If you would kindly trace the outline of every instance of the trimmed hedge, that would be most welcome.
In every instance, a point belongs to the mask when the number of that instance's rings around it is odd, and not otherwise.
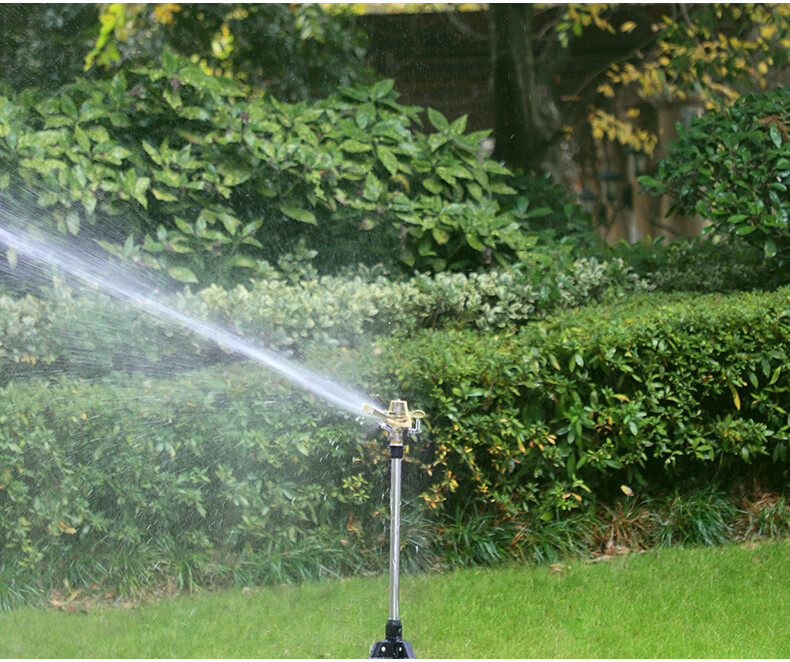
[[[477,542],[467,553],[477,559],[494,545],[518,554],[544,532],[555,547],[569,535],[560,523],[578,521],[589,531],[589,514],[598,504],[611,502],[624,486],[643,497],[703,485],[714,478],[732,483],[755,477],[786,489],[790,398],[786,375],[790,345],[790,288],[771,293],[712,296],[633,296],[624,302],[566,311],[517,331],[436,330],[391,337],[351,350],[317,346],[312,362],[321,372],[386,400],[399,396],[427,411],[427,430],[410,448],[404,481],[406,563],[418,568],[458,556],[472,532]],[[0,390],[0,577],[68,577],[71,584],[116,582],[134,588],[176,576],[181,584],[277,580],[381,568],[386,561],[386,454],[381,436],[246,363],[214,367],[164,379],[107,375],[103,381],[73,379],[13,381]],[[487,521],[509,539],[496,543],[466,526],[472,521]],[[126,581],[115,576],[131,566],[139,568]]]
[[[371,334],[413,330],[419,328],[472,327],[482,331],[512,327],[543,316],[549,310],[646,288],[646,284],[618,259],[608,262],[557,255],[553,262],[525,271],[510,269],[484,273],[420,275],[401,282],[363,272],[357,275],[314,277],[293,282],[278,274],[230,289],[214,285],[197,292],[180,294],[172,305],[202,319],[212,319],[228,329],[287,354],[308,354],[316,344],[352,348],[368,342]],[[212,343],[143,314],[97,291],[74,290],[58,280],[38,298],[29,295],[21,298],[0,295],[0,385],[13,377],[62,374],[95,378],[115,370],[165,374],[230,359]]]
[[[69,380],[17,382],[4,387],[0,401],[0,538],[7,557],[30,570],[55,561],[69,564],[82,557],[102,560],[147,550],[177,549],[181,555],[208,555],[201,582],[227,576],[264,557],[270,562],[313,548],[320,548],[322,568],[327,572],[353,572],[375,563],[365,542],[382,532],[381,522],[371,531],[372,510],[384,505],[383,498],[367,511],[366,529],[353,529],[350,525],[370,497],[369,460],[370,430],[330,410],[251,364],[198,371],[171,380],[142,380],[126,385]]]
[[[466,331],[433,332],[396,345],[384,341],[379,359],[391,370],[393,387],[407,385],[404,395],[427,410],[434,448],[426,469],[435,479],[425,499],[442,511],[470,497],[494,507],[504,519],[513,519],[536,513],[547,521],[564,511],[582,508],[601,498],[610,498],[624,485],[631,490],[653,490],[707,479],[721,471],[740,478],[761,466],[767,476],[787,476],[790,393],[785,379],[790,353],[790,289],[775,292],[718,296],[633,296],[624,304],[592,306],[559,314],[546,323],[526,326],[521,332],[481,335]]]

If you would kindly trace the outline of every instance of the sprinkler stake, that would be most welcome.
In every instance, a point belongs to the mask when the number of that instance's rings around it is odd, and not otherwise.
[[[379,419],[379,427],[387,432],[388,436],[391,474],[391,488],[390,503],[391,519],[390,544],[389,617],[386,624],[384,641],[377,641],[371,649],[370,659],[413,659],[415,656],[410,642],[402,640],[402,626],[399,614],[399,563],[400,541],[401,463],[404,452],[404,443],[410,440],[411,435],[421,432],[420,422],[425,413],[419,410],[409,412],[406,401],[395,400],[390,403],[389,411],[385,412],[368,405],[364,406],[363,411]]]

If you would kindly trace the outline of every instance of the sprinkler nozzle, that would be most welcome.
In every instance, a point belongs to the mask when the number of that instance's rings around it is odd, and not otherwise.
[[[423,411],[419,410],[409,411],[406,401],[402,400],[394,400],[390,402],[389,411],[382,411],[368,404],[363,405],[363,411],[367,414],[371,415],[379,420],[379,427],[391,433],[396,433],[396,435],[407,434],[418,434],[421,430],[420,420],[426,415]]]

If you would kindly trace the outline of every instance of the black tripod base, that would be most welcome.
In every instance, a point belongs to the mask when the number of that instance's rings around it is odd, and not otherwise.
[[[369,659],[416,659],[410,642],[398,639],[392,640],[379,641],[374,644]]]
[[[372,648],[369,659],[416,659],[410,642],[402,640],[402,629],[400,620],[388,620],[386,626],[386,640],[376,642]]]

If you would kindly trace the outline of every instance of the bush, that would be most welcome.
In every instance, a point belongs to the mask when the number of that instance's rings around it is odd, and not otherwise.
[[[639,546],[684,540],[706,542],[787,531],[789,520],[781,493],[786,489],[790,398],[784,378],[790,350],[790,289],[770,293],[726,296],[634,295],[623,301],[558,312],[522,328],[413,330],[350,349],[316,345],[310,363],[322,373],[385,400],[398,396],[427,411],[425,432],[410,445],[404,477],[404,564],[411,568],[515,558],[545,560],[631,537]],[[5,550],[0,574],[20,578],[17,589],[60,579],[136,591],[168,579],[185,586],[287,580],[386,567],[386,453],[381,435],[297,391],[281,378],[265,376],[253,363],[238,363],[162,378],[106,373],[99,379],[12,380],[0,390],[0,542]],[[780,494],[768,498],[726,500],[715,484],[751,485],[756,478]],[[623,490],[639,499],[623,509]]]
[[[199,65],[166,51],[157,67],[120,72],[109,81],[78,80],[49,97],[30,90],[13,97],[0,96],[0,189],[17,201],[17,221],[24,225],[35,219],[51,219],[63,233],[84,233],[87,225],[98,223],[92,230],[113,252],[166,271],[181,282],[230,284],[267,273],[267,264],[297,250],[317,252],[316,263],[325,271],[337,271],[339,265],[382,262],[422,270],[466,269],[515,261],[533,247],[538,237],[530,234],[532,223],[570,222],[584,218],[580,209],[561,200],[547,206],[559,189],[544,185],[516,184],[510,171],[481,155],[479,144],[487,132],[466,133],[466,117],[450,122],[434,109],[426,110],[432,133],[419,132],[421,109],[398,104],[392,81],[382,81],[370,87],[341,87],[339,93],[315,103],[283,104],[270,95],[256,96],[248,88],[228,78],[207,74]]]
[[[790,290],[782,289],[773,294],[734,295],[730,297],[642,296],[620,305],[598,306],[557,314],[548,323],[528,326],[518,333],[478,334],[466,331],[433,332],[402,343],[379,343],[382,353],[376,357],[393,375],[391,387],[428,411],[432,448],[424,467],[435,479],[424,499],[442,513],[469,498],[486,505],[504,521],[534,516],[550,519],[615,495],[623,484],[634,490],[656,490],[675,484],[694,484],[718,474],[741,476],[759,465],[778,480],[787,466],[790,397],[782,379],[789,353]]]
[[[267,377],[257,368],[247,365],[193,373],[176,380],[139,382],[125,385],[71,381],[11,383],[3,389],[0,405],[0,532],[5,553],[31,569],[60,556],[108,558],[123,552],[133,555],[138,546],[180,549],[182,554],[208,554],[213,560],[225,556],[217,577],[237,566],[256,565],[255,558],[295,554],[304,546],[322,548],[325,572],[348,572],[378,565],[385,546],[377,542],[384,515],[383,485],[376,480],[384,457],[359,424],[332,413],[276,378]],[[349,523],[362,520],[365,526],[354,528]]]
[[[619,257],[637,274],[648,282],[657,290],[665,292],[677,292],[722,293],[757,290],[773,290],[788,283],[789,274],[773,260],[766,257],[763,252],[741,240],[731,242],[715,241],[697,238],[681,238],[664,243],[661,239],[652,242],[647,240],[633,244],[622,242],[607,248],[603,253],[611,259],[613,255]]]
[[[557,307],[575,306],[645,288],[644,284],[618,259],[605,263],[586,258],[573,260],[567,252],[554,254],[530,268],[504,269],[468,274],[456,273],[422,274],[401,282],[362,268],[356,275],[288,279],[280,273],[229,289],[214,285],[194,293],[182,292],[170,302],[175,309],[205,320],[212,320],[247,339],[291,356],[309,356],[318,345],[353,348],[368,342],[374,334],[411,333],[421,328],[474,328],[480,331],[514,328],[541,317]],[[233,358],[211,341],[136,310],[98,291],[74,290],[58,279],[41,291],[41,298],[0,296],[0,385],[13,378],[61,374],[96,378],[115,370],[165,375]]]
[[[711,221],[714,230],[732,237],[743,237],[770,257],[778,256],[783,264],[790,258],[790,231],[788,227],[788,203],[787,188],[790,181],[790,90],[781,87],[771,91],[742,96],[732,105],[721,104],[722,109],[693,119],[688,129],[680,129],[680,137],[671,144],[669,156],[660,162],[656,178],[642,177],[639,182],[654,195],[670,195],[675,199],[670,210],[685,214],[699,214]]]

